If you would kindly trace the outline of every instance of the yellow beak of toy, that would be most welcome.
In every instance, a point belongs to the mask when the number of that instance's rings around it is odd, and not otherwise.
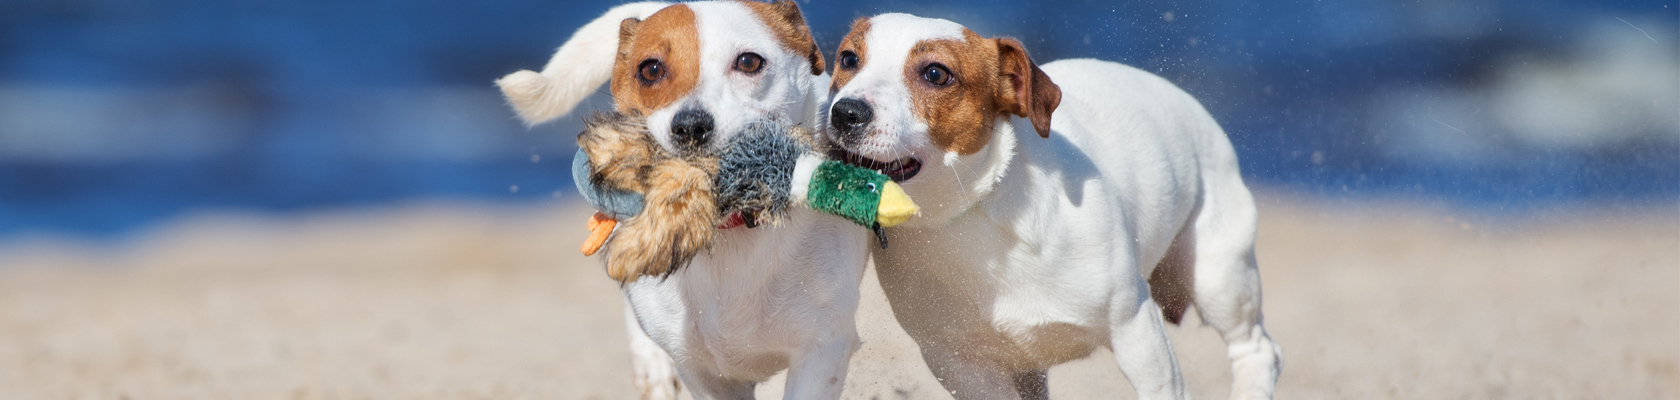
[[[904,191],[901,186],[888,180],[882,187],[881,194],[876,220],[882,227],[889,227],[897,225],[919,213],[919,208]]]

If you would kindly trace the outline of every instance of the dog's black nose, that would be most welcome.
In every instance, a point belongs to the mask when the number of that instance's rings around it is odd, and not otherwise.
[[[714,127],[714,121],[712,116],[702,109],[686,109],[679,112],[673,117],[671,125],[672,141],[680,147],[689,149],[702,147],[708,143]]]
[[[872,111],[868,103],[852,98],[838,100],[831,108],[831,124],[834,129],[843,136],[854,137],[861,135],[872,120]]]

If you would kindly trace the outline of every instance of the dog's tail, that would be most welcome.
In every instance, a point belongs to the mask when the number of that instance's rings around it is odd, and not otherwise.
[[[568,41],[558,49],[540,73],[528,70],[522,70],[508,75],[496,81],[508,101],[528,125],[535,125],[566,115],[581,101],[610,79],[616,57],[621,21],[631,18],[644,19],[670,4],[662,2],[639,2],[621,5],[608,10],[605,14],[579,28]]]

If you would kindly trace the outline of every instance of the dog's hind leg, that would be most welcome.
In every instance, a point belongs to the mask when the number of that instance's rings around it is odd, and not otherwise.
[[[1218,331],[1226,343],[1232,371],[1231,399],[1271,399],[1281,367],[1280,349],[1272,340],[1264,328],[1261,306],[1261,284],[1254,253],[1254,242],[1257,226],[1257,214],[1252,197],[1236,176],[1232,175],[1233,182],[1217,182],[1205,189],[1201,210],[1194,218],[1194,250],[1193,268],[1194,302],[1203,321]]]
[[[680,389],[679,379],[674,361],[642,328],[630,306],[626,304],[625,315],[632,357],[633,383],[643,400],[676,400]]]

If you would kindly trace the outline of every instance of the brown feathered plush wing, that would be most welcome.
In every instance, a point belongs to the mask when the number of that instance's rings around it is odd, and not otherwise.
[[[712,188],[712,179],[718,168],[717,158],[705,156],[679,157],[663,151],[648,131],[642,117],[615,112],[602,112],[586,118],[584,131],[578,135],[578,144],[588,157],[594,169],[590,177],[592,184],[643,194],[646,206],[641,213],[624,222],[615,230],[607,249],[607,273],[614,279],[624,283],[632,282],[643,276],[665,276],[673,273],[710,245],[716,232],[719,218]]]

